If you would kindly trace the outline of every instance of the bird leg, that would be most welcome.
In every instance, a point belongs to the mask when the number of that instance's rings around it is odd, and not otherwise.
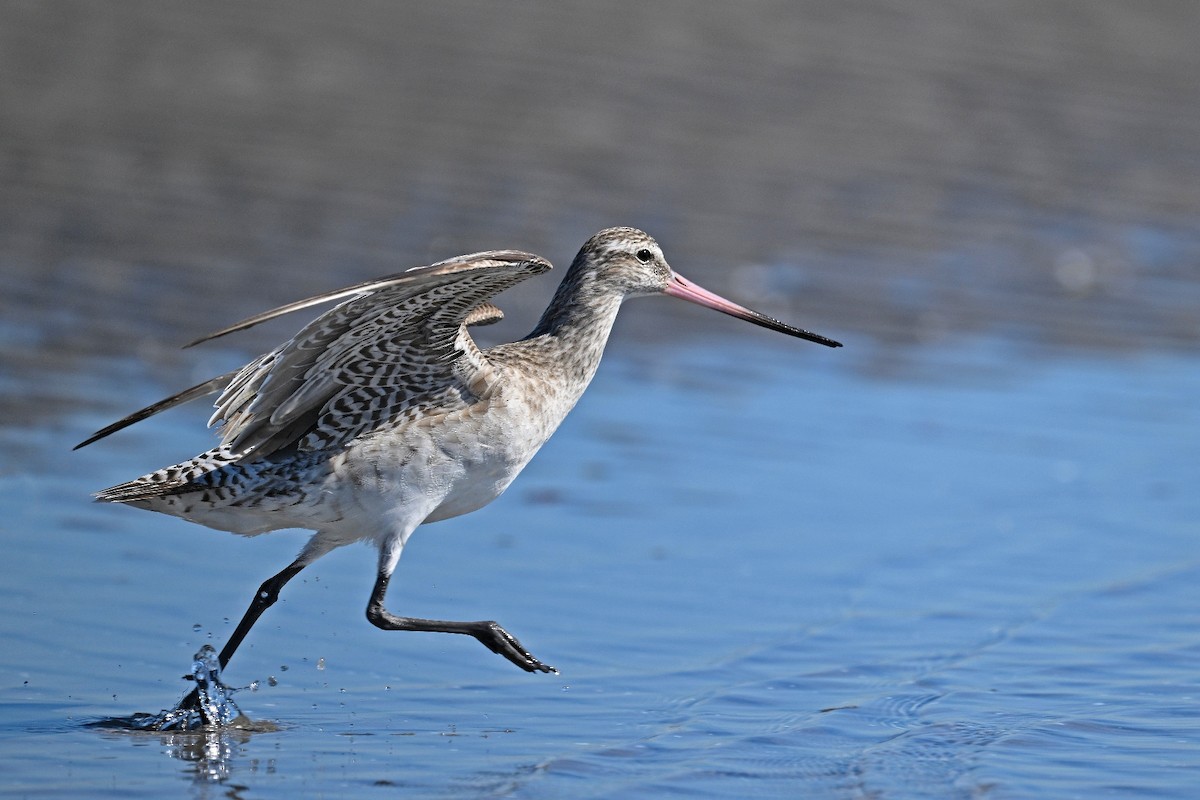
[[[310,562],[302,556],[280,572],[264,581],[257,591],[250,605],[230,638],[222,649],[218,657],[221,670],[225,668],[241,643],[262,614],[277,601],[280,590]],[[199,701],[198,689],[194,689],[177,705],[179,709],[195,708]]]
[[[384,600],[391,574],[381,571],[375,584],[365,615],[371,623],[384,630],[394,630],[440,632],[470,635],[475,638],[491,651],[504,657],[524,670],[534,672],[558,673],[557,669],[538,660],[512,635],[494,621],[445,621],[396,616],[384,609]]]

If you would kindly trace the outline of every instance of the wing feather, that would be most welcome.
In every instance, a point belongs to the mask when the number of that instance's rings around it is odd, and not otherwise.
[[[72,449],[77,450],[158,413],[198,398],[217,393],[228,382],[236,376],[234,371],[205,381],[182,391],[174,395],[137,411],[99,430]]]
[[[287,342],[244,368],[216,401],[223,443],[236,453],[261,457],[290,445],[304,451],[336,447],[420,407],[430,412],[452,410],[478,400],[470,386],[486,385],[491,366],[466,331],[468,323],[497,320],[500,311],[488,302],[495,294],[551,266],[538,256],[516,251],[496,251],[466,256],[353,287],[353,293],[341,289],[326,296],[347,299],[317,318]],[[316,303],[311,299],[258,315],[218,333],[231,332]]]
[[[220,428],[221,445],[237,459],[264,457],[287,446],[307,451],[339,446],[407,413],[449,411],[475,402],[490,384],[492,368],[467,331],[468,326],[492,324],[504,316],[489,300],[498,293],[527,278],[551,269],[550,262],[530,253],[505,250],[471,254],[307,298],[253,316],[189,343],[186,347],[249,328],[285,314],[334,301],[342,301],[303,327],[294,337],[235,371],[203,382],[115,422],[75,447],[79,448],[177,404],[220,391],[209,426]]]

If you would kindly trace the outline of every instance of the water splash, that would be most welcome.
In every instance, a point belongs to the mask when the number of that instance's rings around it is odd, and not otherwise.
[[[255,729],[255,725],[241,711],[233,700],[233,695],[237,690],[227,686],[221,680],[221,669],[217,653],[211,645],[206,644],[195,654],[191,672],[186,678],[195,682],[197,688],[186,696],[173,708],[153,714],[140,713],[125,717],[102,720],[93,724],[97,727],[120,728],[140,731],[163,732],[182,732],[230,728]]]
[[[192,668],[191,677],[196,683],[196,705],[189,704],[191,693],[173,709],[162,713],[151,730],[194,730],[205,726],[227,727],[244,716],[231,697],[234,690],[224,685],[221,680],[219,659],[214,648],[206,644],[195,655]]]
[[[200,784],[224,783],[232,774],[234,762],[242,747],[255,734],[281,730],[275,724],[264,721],[253,721],[242,713],[231,697],[237,690],[225,685],[221,679],[219,658],[212,645],[204,645],[194,656],[191,672],[184,677],[195,682],[195,690],[189,693],[173,708],[153,714],[137,713],[129,716],[104,719],[88,723],[87,727],[105,730],[108,735],[127,735],[139,740],[147,736],[156,737],[164,746],[166,755],[191,763],[195,781]]]

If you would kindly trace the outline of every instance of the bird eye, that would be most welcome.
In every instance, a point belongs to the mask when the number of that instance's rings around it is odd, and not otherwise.
[[[650,263],[653,258],[653,253],[648,249],[643,248],[637,251],[635,255],[639,262],[644,263]]]

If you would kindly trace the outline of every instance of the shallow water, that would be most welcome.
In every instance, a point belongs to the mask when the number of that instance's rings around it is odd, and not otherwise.
[[[174,413],[31,473],[3,475],[10,568],[4,580],[2,769],[14,794],[160,796],[188,786],[203,797],[233,788],[252,796],[391,795],[401,787],[423,796],[935,796],[1071,797],[1131,793],[1184,797],[1193,786],[1200,732],[1198,496],[1200,362],[1184,356],[1031,359],[997,340],[924,351],[909,380],[872,380],[854,365],[867,354],[783,345],[755,333],[610,357],[583,403],[508,494],[482,513],[421,529],[405,554],[390,600],[395,609],[448,618],[496,617],[562,675],[525,676],[469,639],[376,631],[362,617],[374,557],[367,548],[348,548],[317,563],[271,609],[225,676],[232,685],[262,683],[237,697],[247,715],[278,724],[278,732],[211,736],[101,732],[86,722],[169,706],[188,686],[179,679],[199,645],[222,640],[258,582],[288,560],[303,536],[284,532],[247,541],[151,514],[85,503],[86,492],[171,457],[197,433],[198,408]],[[11,432],[5,446],[63,450],[102,420],[75,414],[62,431]],[[115,380],[95,373],[80,383]]]
[[[1200,750],[1200,418],[1200,82],[1196,3],[864,2],[653,3],[270,4],[8,3],[0,12],[0,528],[5,556],[0,588],[0,794],[17,797],[664,797],[1194,797]],[[561,675],[528,675],[463,637],[381,633],[363,619],[375,556],[359,546],[328,555],[285,589],[225,674],[254,730],[151,734],[91,727],[91,723],[169,708],[192,686],[181,678],[203,644],[221,645],[261,581],[290,561],[306,536],[292,531],[246,540],[151,514],[88,503],[88,493],[207,448],[206,408],[181,408],[76,453],[69,447],[120,415],[238,364],[293,330],[298,318],[182,353],[178,344],[263,308],[466,251],[512,246],[549,256],[561,269],[587,235],[615,223],[646,227],[684,275],[735,300],[847,342],[839,352],[788,340],[667,300],[630,303],[597,380],[569,421],[504,497],[482,512],[422,529],[406,551],[388,600],[401,613],[500,621]],[[523,335],[554,289],[550,278],[519,287],[501,300],[511,319],[479,332],[484,341]]]

